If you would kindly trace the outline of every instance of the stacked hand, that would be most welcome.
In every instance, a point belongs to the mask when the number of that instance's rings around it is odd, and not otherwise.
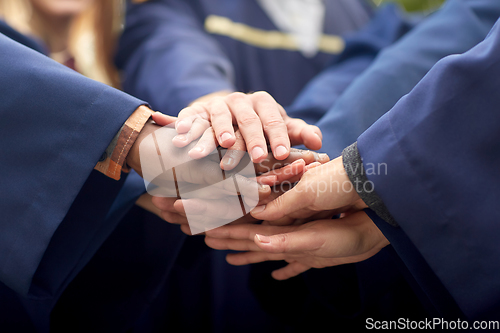
[[[206,157],[219,146],[228,148],[220,164],[221,169],[230,170],[236,167],[244,155],[243,151],[248,150],[258,177],[254,180],[266,188],[259,196],[259,205],[248,214],[227,225],[206,232],[206,244],[215,249],[228,249],[245,252],[228,255],[228,263],[241,265],[269,260],[284,260],[288,262],[287,266],[273,273],[275,279],[286,279],[312,268],[318,268],[362,261],[374,255],[389,243],[376,226],[362,210],[367,207],[360,198],[345,172],[341,157],[329,162],[328,156],[307,151],[294,151],[289,145],[303,144],[312,149],[319,149],[321,145],[321,133],[318,128],[287,116],[283,108],[266,93],[261,92],[248,95],[238,93],[228,94],[193,104],[180,113],[175,126],[178,134],[172,141],[177,148],[190,145],[189,156],[195,159]],[[151,200],[160,216],[172,223],[179,223],[184,232],[189,233],[186,211],[187,207],[208,219],[220,216],[223,206],[214,201],[156,197]],[[172,119],[157,113],[152,119],[160,125],[171,123]],[[267,140],[271,147],[272,155],[267,152]],[[331,218],[340,214],[340,218]]]
[[[267,136],[274,157],[279,160],[286,159],[290,152],[290,146],[304,144],[307,148],[315,150],[320,149],[322,137],[321,132],[316,126],[306,124],[303,120],[291,118],[287,115],[283,107],[279,104],[266,92],[258,92],[251,94],[236,93],[216,96],[208,100],[196,101],[190,106],[181,111],[176,122],[176,128],[179,134],[173,143],[179,147],[183,147],[202,136],[195,146],[191,149],[190,154],[193,158],[200,158],[208,155],[218,145],[236,152],[235,156],[230,154],[222,161],[226,168],[231,168],[237,165],[240,151],[248,151],[254,163],[258,163],[264,160],[268,155]],[[159,114],[152,118],[159,123],[164,123]]]
[[[270,155],[260,163],[254,165],[257,176],[256,180],[261,186],[259,193],[260,204],[265,204],[273,200],[285,191],[310,167],[327,161],[327,157],[321,156],[315,153],[308,151],[292,150],[287,159],[279,161]],[[155,197],[151,200],[160,211],[159,215],[168,222],[182,225],[181,228],[186,234],[191,234],[188,224],[188,220],[186,214],[187,206],[190,212],[196,211],[198,215],[202,215],[207,219],[230,219],[226,216],[227,212],[227,204],[222,200],[213,200],[206,198],[182,199],[175,197]],[[249,213],[242,218],[236,220],[232,223],[241,223],[258,222]],[[269,187],[278,184],[278,187]]]
[[[321,268],[362,261],[371,257],[388,244],[387,240],[365,213],[361,211],[340,219],[322,219],[296,226],[275,226],[265,223],[258,225],[230,225],[211,230],[206,233],[205,243],[214,249],[244,251],[246,252],[227,255],[227,261],[234,265],[243,265],[272,260],[285,260],[288,265],[273,272],[273,278],[283,280],[297,275],[311,268]]]

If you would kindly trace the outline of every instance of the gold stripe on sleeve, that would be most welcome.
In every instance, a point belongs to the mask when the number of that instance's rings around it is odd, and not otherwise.
[[[279,49],[293,51],[298,51],[299,47],[294,38],[291,34],[284,33],[276,30],[270,31],[254,28],[244,24],[235,22],[225,17],[212,15],[207,17],[205,24],[205,30],[209,33],[225,36],[250,45],[266,49]],[[344,40],[341,37],[333,35],[322,35],[319,42],[318,48],[321,52],[333,54],[339,54],[344,50],[345,46]]]

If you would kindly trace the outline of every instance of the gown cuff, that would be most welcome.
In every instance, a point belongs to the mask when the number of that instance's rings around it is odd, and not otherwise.
[[[374,184],[368,179],[362,161],[362,159],[357,146],[357,142],[356,142],[343,150],[342,155],[344,168],[357,193],[364,202],[369,207],[381,218],[391,225],[396,227],[398,224],[389,211],[380,197],[376,192],[374,188]]]
[[[130,168],[125,162],[128,154],[143,127],[154,112],[146,106],[142,105],[134,111],[134,112],[127,120],[115,136],[101,157],[94,169],[115,180],[119,180],[122,172],[129,172]]]

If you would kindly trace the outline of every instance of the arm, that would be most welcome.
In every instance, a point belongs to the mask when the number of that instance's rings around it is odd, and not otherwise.
[[[27,294],[37,281],[43,283],[38,285],[43,291],[52,294],[73,268],[74,262],[59,261],[58,270],[44,270],[40,264],[51,241],[55,250],[56,239],[66,239],[58,244],[65,248],[74,236],[82,242],[74,242],[76,258],[86,249],[86,241],[91,238],[99,227],[98,223],[103,220],[96,217],[95,224],[83,225],[89,229],[59,238],[54,235],[77,201],[86,200],[95,204],[95,213],[103,218],[112,202],[100,201],[101,196],[92,197],[100,188],[103,194],[111,195],[119,190],[121,183],[92,171],[103,152],[130,115],[144,102],[109,87],[86,78],[38,53],[0,35],[2,74],[0,85],[3,97],[0,109],[3,159],[0,167],[4,189],[1,194],[0,209],[4,217],[1,224],[0,275],[1,281],[19,293]],[[78,197],[85,185],[88,197]],[[32,280],[37,269],[41,273],[36,280]]]
[[[399,99],[410,91],[438,60],[450,54],[459,54],[468,50],[483,40],[492,27],[496,20],[500,15],[500,2],[487,0],[449,0],[440,10],[418,25],[397,42],[379,53],[371,66],[352,82],[334,105],[320,121],[316,123],[323,133],[323,145],[322,150],[332,156],[339,156],[343,149],[354,142],[358,136],[393,106]]]
[[[496,235],[500,233],[498,222],[500,214],[497,203],[496,187],[500,180],[498,172],[499,157],[497,153],[500,140],[499,133],[500,119],[497,112],[499,101],[497,89],[500,83],[498,55],[500,51],[500,28],[498,22],[486,40],[465,54],[448,57],[437,64],[421,82],[388,113],[378,121],[358,139],[358,150],[365,166],[385,164],[387,172],[367,174],[368,179],[374,184],[377,193],[401,228],[395,230],[392,226],[386,233],[389,239],[417,280],[425,287],[429,277],[435,275],[450,294],[468,319],[491,318],[498,313],[499,295],[498,266],[495,260],[500,254]],[[415,246],[431,273],[423,274],[412,258],[407,255],[404,235]],[[434,303],[443,304],[431,288],[426,288]]]
[[[345,35],[345,50],[331,61],[330,65],[307,84],[292,104],[286,108],[289,116],[302,119],[308,123],[313,124],[320,120],[355,79],[365,71],[372,64],[379,53],[385,48],[390,46],[411,30],[421,17],[413,17],[405,16],[395,5],[388,5],[379,9],[368,25],[367,25],[357,33]]]
[[[435,307],[444,315],[463,313],[467,319],[490,318],[498,311],[498,278],[498,265],[493,263],[500,253],[497,240],[499,215],[495,187],[500,181],[497,170],[500,118],[496,110],[499,103],[497,91],[500,69],[498,58],[500,47],[500,26],[497,25],[485,41],[463,55],[450,56],[440,61],[418,85],[358,139],[358,147],[368,179],[388,210],[401,228],[377,223]],[[282,196],[282,200],[253,211],[252,215],[259,219],[274,219],[286,214],[310,214],[311,212],[353,205],[358,197],[349,192],[327,191],[322,197],[313,192],[319,188],[321,176],[334,175],[334,180],[352,183],[349,179],[355,179],[353,171],[335,164],[335,160],[331,164],[332,169],[325,164],[306,173],[297,186]],[[343,169],[348,173],[340,177],[333,171]],[[312,195],[301,196],[296,192],[308,190]],[[365,186],[353,184],[355,190]],[[381,218],[372,214],[374,220]]]
[[[117,64],[124,72],[124,89],[133,95],[146,100],[155,108],[160,109],[167,114],[176,115],[182,109],[198,98],[218,91],[234,91],[232,65],[214,40],[204,31],[196,12],[188,2],[173,0],[164,0],[133,5],[129,4],[127,11],[127,23],[119,45]],[[157,75],[160,68],[163,75]]]

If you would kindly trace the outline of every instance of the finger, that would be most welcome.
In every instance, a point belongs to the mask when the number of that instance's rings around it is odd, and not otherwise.
[[[285,227],[265,225],[253,224],[247,224],[245,225],[228,225],[218,228],[207,231],[207,236],[213,238],[224,239],[251,240],[253,243],[256,233],[264,235],[271,235],[279,233],[289,232],[293,231],[297,229],[297,227]]]
[[[205,237],[205,241],[206,245],[214,249],[219,250],[223,250],[246,251],[255,251],[262,252],[258,246],[252,241],[247,239],[242,240],[226,239],[220,239],[208,237]]]
[[[163,126],[169,125],[175,122],[178,119],[175,117],[169,116],[164,114],[160,112],[154,112],[152,116],[153,121],[155,121],[158,125]]]
[[[299,149],[291,148],[290,154],[286,159],[282,160],[277,160],[270,154],[263,160],[259,163],[255,165],[256,172],[260,174],[268,172],[275,169],[281,168],[294,162],[298,160],[304,160],[306,165],[316,162],[322,163],[328,161],[329,159],[328,155],[324,154],[320,154],[307,150],[303,150]]]
[[[230,204],[234,201],[223,198],[219,200],[195,199],[184,199],[175,204],[176,208],[181,209],[192,217],[202,217],[202,216],[219,219],[228,223],[233,220],[240,218],[242,215],[242,210],[239,204],[235,205]]]
[[[268,177],[274,177],[275,179],[275,183],[271,185],[276,185],[282,183],[287,180],[291,179],[293,177],[302,175],[305,171],[306,165],[304,160],[300,159],[301,160],[294,161],[293,163],[282,168],[273,170],[261,175],[256,178],[261,179]],[[270,178],[269,181],[272,179]]]
[[[270,221],[264,221],[269,225],[278,226],[297,225],[301,225],[297,223],[296,224],[297,219],[289,216],[285,216],[281,218],[276,220]]]
[[[222,147],[227,148],[231,147],[235,143],[236,139],[233,126],[233,117],[224,99],[220,97],[216,97],[209,102],[208,111],[210,115],[210,121],[215,133],[215,137],[217,138],[218,142]]]
[[[259,176],[255,178],[256,180],[259,184],[273,186],[279,183],[278,181],[278,177],[274,175],[270,175],[266,176]]]
[[[212,127],[206,129],[204,133],[198,142],[188,153],[189,157],[196,159],[200,159],[208,155],[216,149],[216,144],[215,135]]]
[[[188,218],[178,213],[174,213],[166,211],[162,211],[160,214],[160,217],[166,221],[172,224],[178,224],[183,225],[183,224],[187,225],[188,223]]]
[[[180,134],[186,133],[190,130],[192,125],[196,119],[200,118],[209,121],[209,115],[203,103],[194,103],[194,104],[185,108],[179,112],[177,122],[176,120],[175,127],[176,131]]]
[[[282,268],[276,270],[271,273],[272,277],[277,280],[285,280],[296,276],[310,269],[311,267],[307,265],[297,262],[293,262]]]
[[[232,265],[239,266],[262,262],[267,261],[273,261],[284,260],[286,257],[286,255],[280,254],[275,254],[263,252],[245,252],[243,253],[231,253],[226,256],[226,261]]]
[[[174,208],[174,203],[178,200],[177,198],[167,197],[152,197],[151,201],[152,201],[153,205],[155,206],[162,211],[166,211],[174,213],[175,213],[179,212]]]
[[[316,162],[312,163],[306,166],[305,168],[305,172],[309,171],[309,170],[321,165],[321,163],[319,162]]]
[[[256,234],[254,240],[257,245],[264,251],[272,253],[301,253],[316,250],[322,243],[318,238],[317,234],[308,229],[304,229],[286,233],[284,233],[268,236]]]
[[[262,124],[257,114],[253,108],[252,100],[246,95],[241,93],[234,93],[226,97],[227,102],[230,109],[235,118],[246,145],[248,151],[254,163],[257,163],[264,159],[267,154],[267,145],[262,126]]]
[[[319,128],[313,125],[308,125],[302,129],[301,134],[302,141],[304,145],[308,148],[313,150],[317,150],[321,149],[322,145],[322,134]]]
[[[238,129],[235,133],[235,142],[226,152],[220,164],[223,170],[231,170],[235,168],[246,154],[246,144],[241,133]]]
[[[186,199],[177,200],[174,204],[174,209],[183,215],[198,216],[205,216],[212,219],[217,218],[228,223],[240,218],[241,216],[246,214],[261,201],[266,199],[271,193],[270,187],[266,185],[261,185],[255,182],[250,185],[245,185],[242,181],[238,181],[240,192],[234,192],[234,183],[232,182],[222,182],[222,191],[213,187],[208,190],[211,192],[216,192],[212,197],[216,196],[219,198],[202,198],[197,192],[195,197],[189,198],[190,193],[186,194]],[[223,194],[225,184],[229,187],[229,193]],[[221,184],[217,182],[216,186]]]
[[[210,126],[210,122],[199,117],[194,120],[194,121],[191,125],[190,129],[187,133],[183,134],[179,134],[175,136],[172,140],[173,144],[177,147],[181,148],[186,146],[194,140],[200,137]]]
[[[300,210],[308,207],[311,205],[311,201],[316,198],[309,195],[304,195],[303,190],[297,185],[274,200],[266,204],[255,207],[250,213],[254,218],[262,220],[276,220]]]
[[[190,236],[194,235],[191,232],[191,230],[188,224],[182,224],[180,227],[181,231],[187,235]]]
[[[304,144],[307,148],[315,150],[320,149],[322,145],[322,134],[320,130],[317,126],[307,124],[306,122],[300,119],[293,118],[287,117],[285,121],[290,139],[292,145],[297,145]]]
[[[290,150],[290,142],[287,127],[280,111],[280,108],[278,104],[271,95],[262,91],[254,93],[250,96],[253,102],[254,109],[260,119],[264,131],[270,143],[271,149],[275,158],[279,160],[282,160],[288,157]]]

